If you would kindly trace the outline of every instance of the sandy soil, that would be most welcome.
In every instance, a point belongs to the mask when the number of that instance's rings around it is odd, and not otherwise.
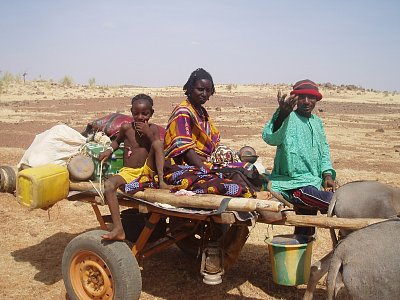
[[[61,201],[48,211],[40,210],[29,211],[17,203],[14,196],[9,194],[0,194],[0,212],[2,217],[0,224],[1,245],[0,252],[0,299],[66,299],[61,272],[61,258],[65,247],[72,238],[83,232],[96,228],[98,224],[90,206],[79,202]],[[0,94],[0,165],[16,165],[37,134],[62,121],[81,132],[87,123],[110,112],[120,111],[129,114],[130,97],[139,92],[149,93],[155,101],[155,113],[153,121],[164,126],[173,107],[184,98],[180,87],[173,87],[154,89],[135,87],[103,87],[91,88],[79,86],[68,88],[47,82],[30,82],[24,85],[10,85],[5,94]],[[341,183],[364,179],[373,179],[400,187],[400,95],[339,89],[323,89],[324,99],[318,103],[315,112],[323,119],[331,149],[332,159]],[[306,286],[290,287],[279,286],[273,283],[267,250],[264,240],[266,236],[292,232],[292,228],[283,226],[270,226],[259,223],[254,227],[236,265],[224,276],[223,283],[217,286],[206,286],[202,283],[198,265],[185,256],[174,246],[150,258],[144,262],[142,299],[189,299],[301,299]],[[206,107],[221,132],[223,143],[237,149],[245,145],[251,145],[256,149],[265,167],[272,168],[275,149],[265,144],[260,137],[262,128],[276,108],[275,96],[278,88],[291,91],[287,85],[229,86],[220,85]],[[313,261],[318,260],[331,249],[327,230],[318,229],[318,237],[313,250]],[[316,299],[323,299],[327,296],[323,279],[318,286]]]

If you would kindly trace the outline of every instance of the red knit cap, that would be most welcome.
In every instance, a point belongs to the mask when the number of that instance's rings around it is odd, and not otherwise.
[[[312,81],[308,79],[307,79],[296,82],[295,85],[294,83],[293,89],[290,93],[290,95],[311,95],[316,97],[317,101],[321,100],[322,99],[322,95],[319,91],[318,86]]]

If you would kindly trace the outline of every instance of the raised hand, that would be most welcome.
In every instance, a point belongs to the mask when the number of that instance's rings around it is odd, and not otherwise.
[[[273,131],[274,132],[276,132],[281,126],[284,121],[290,114],[293,110],[297,103],[298,97],[294,95],[289,96],[286,100],[287,93],[282,95],[280,90],[278,90],[277,99],[279,106],[279,112],[278,116],[274,122]]]
[[[299,96],[294,95],[290,95],[286,100],[287,94],[284,94],[282,95],[280,90],[279,90],[277,95],[277,99],[281,113],[285,116],[289,115],[293,110],[297,103],[298,97]]]

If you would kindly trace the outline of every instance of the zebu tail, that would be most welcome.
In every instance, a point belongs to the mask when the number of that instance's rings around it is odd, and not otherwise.
[[[334,214],[334,210],[336,203],[337,200],[336,193],[334,193],[331,200],[330,204],[328,208],[327,217],[332,217],[336,214]],[[333,247],[337,247],[336,246],[338,243],[338,239],[337,237],[334,229],[330,228],[330,234],[332,241]]]

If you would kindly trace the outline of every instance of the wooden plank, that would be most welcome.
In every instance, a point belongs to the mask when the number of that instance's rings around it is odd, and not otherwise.
[[[294,211],[288,210],[290,211],[276,212],[271,212],[275,217],[258,218],[257,222],[279,225],[296,226],[302,226],[326,228],[341,229],[359,229],[378,222],[384,221],[385,219],[355,218],[338,218],[336,217],[330,218],[326,216],[302,215],[295,215]],[[164,209],[152,207],[151,208],[147,208],[149,212],[157,212],[163,215],[172,217],[173,216],[198,220],[205,220],[210,216],[169,211],[166,215]],[[214,216],[214,221],[224,223],[233,224],[233,214],[226,211],[226,215]],[[138,202],[127,200],[119,200],[120,204],[129,207],[137,207],[139,206]],[[82,199],[89,202],[94,202],[94,200],[86,195]],[[274,214],[282,214],[282,220],[276,221],[278,218]],[[190,197],[198,197],[196,196],[187,196]],[[268,201],[266,200],[257,200],[260,201]],[[176,196],[177,198],[182,196]]]
[[[358,218],[342,218],[322,216],[306,215],[291,215],[287,215],[285,220],[274,223],[275,224],[296,226],[317,227],[321,228],[344,229],[360,229],[372,224],[384,221],[387,219]]]
[[[209,194],[199,194],[192,196],[177,196],[171,193],[167,190],[155,189],[145,189],[147,190],[137,192],[133,195],[129,194],[128,197],[132,197],[152,202],[157,202],[172,205],[176,207],[183,207],[205,209],[218,209],[220,206],[223,199],[230,198],[228,205],[226,210],[237,211],[244,211],[248,212],[253,211],[281,211],[283,204],[277,201],[248,198],[235,197],[231,198],[226,196]],[[88,182],[70,182],[70,190],[76,190],[81,191],[92,190],[93,188],[92,184]]]
[[[97,205],[96,204],[92,204],[92,207],[95,213],[97,219],[100,225],[100,228],[104,230],[108,230],[108,229],[101,214],[99,209]]]
[[[162,215],[153,212],[148,220],[148,223],[143,229],[136,242],[132,248],[132,252],[134,256],[138,256],[136,255],[143,249],[159,221],[161,216]]]

